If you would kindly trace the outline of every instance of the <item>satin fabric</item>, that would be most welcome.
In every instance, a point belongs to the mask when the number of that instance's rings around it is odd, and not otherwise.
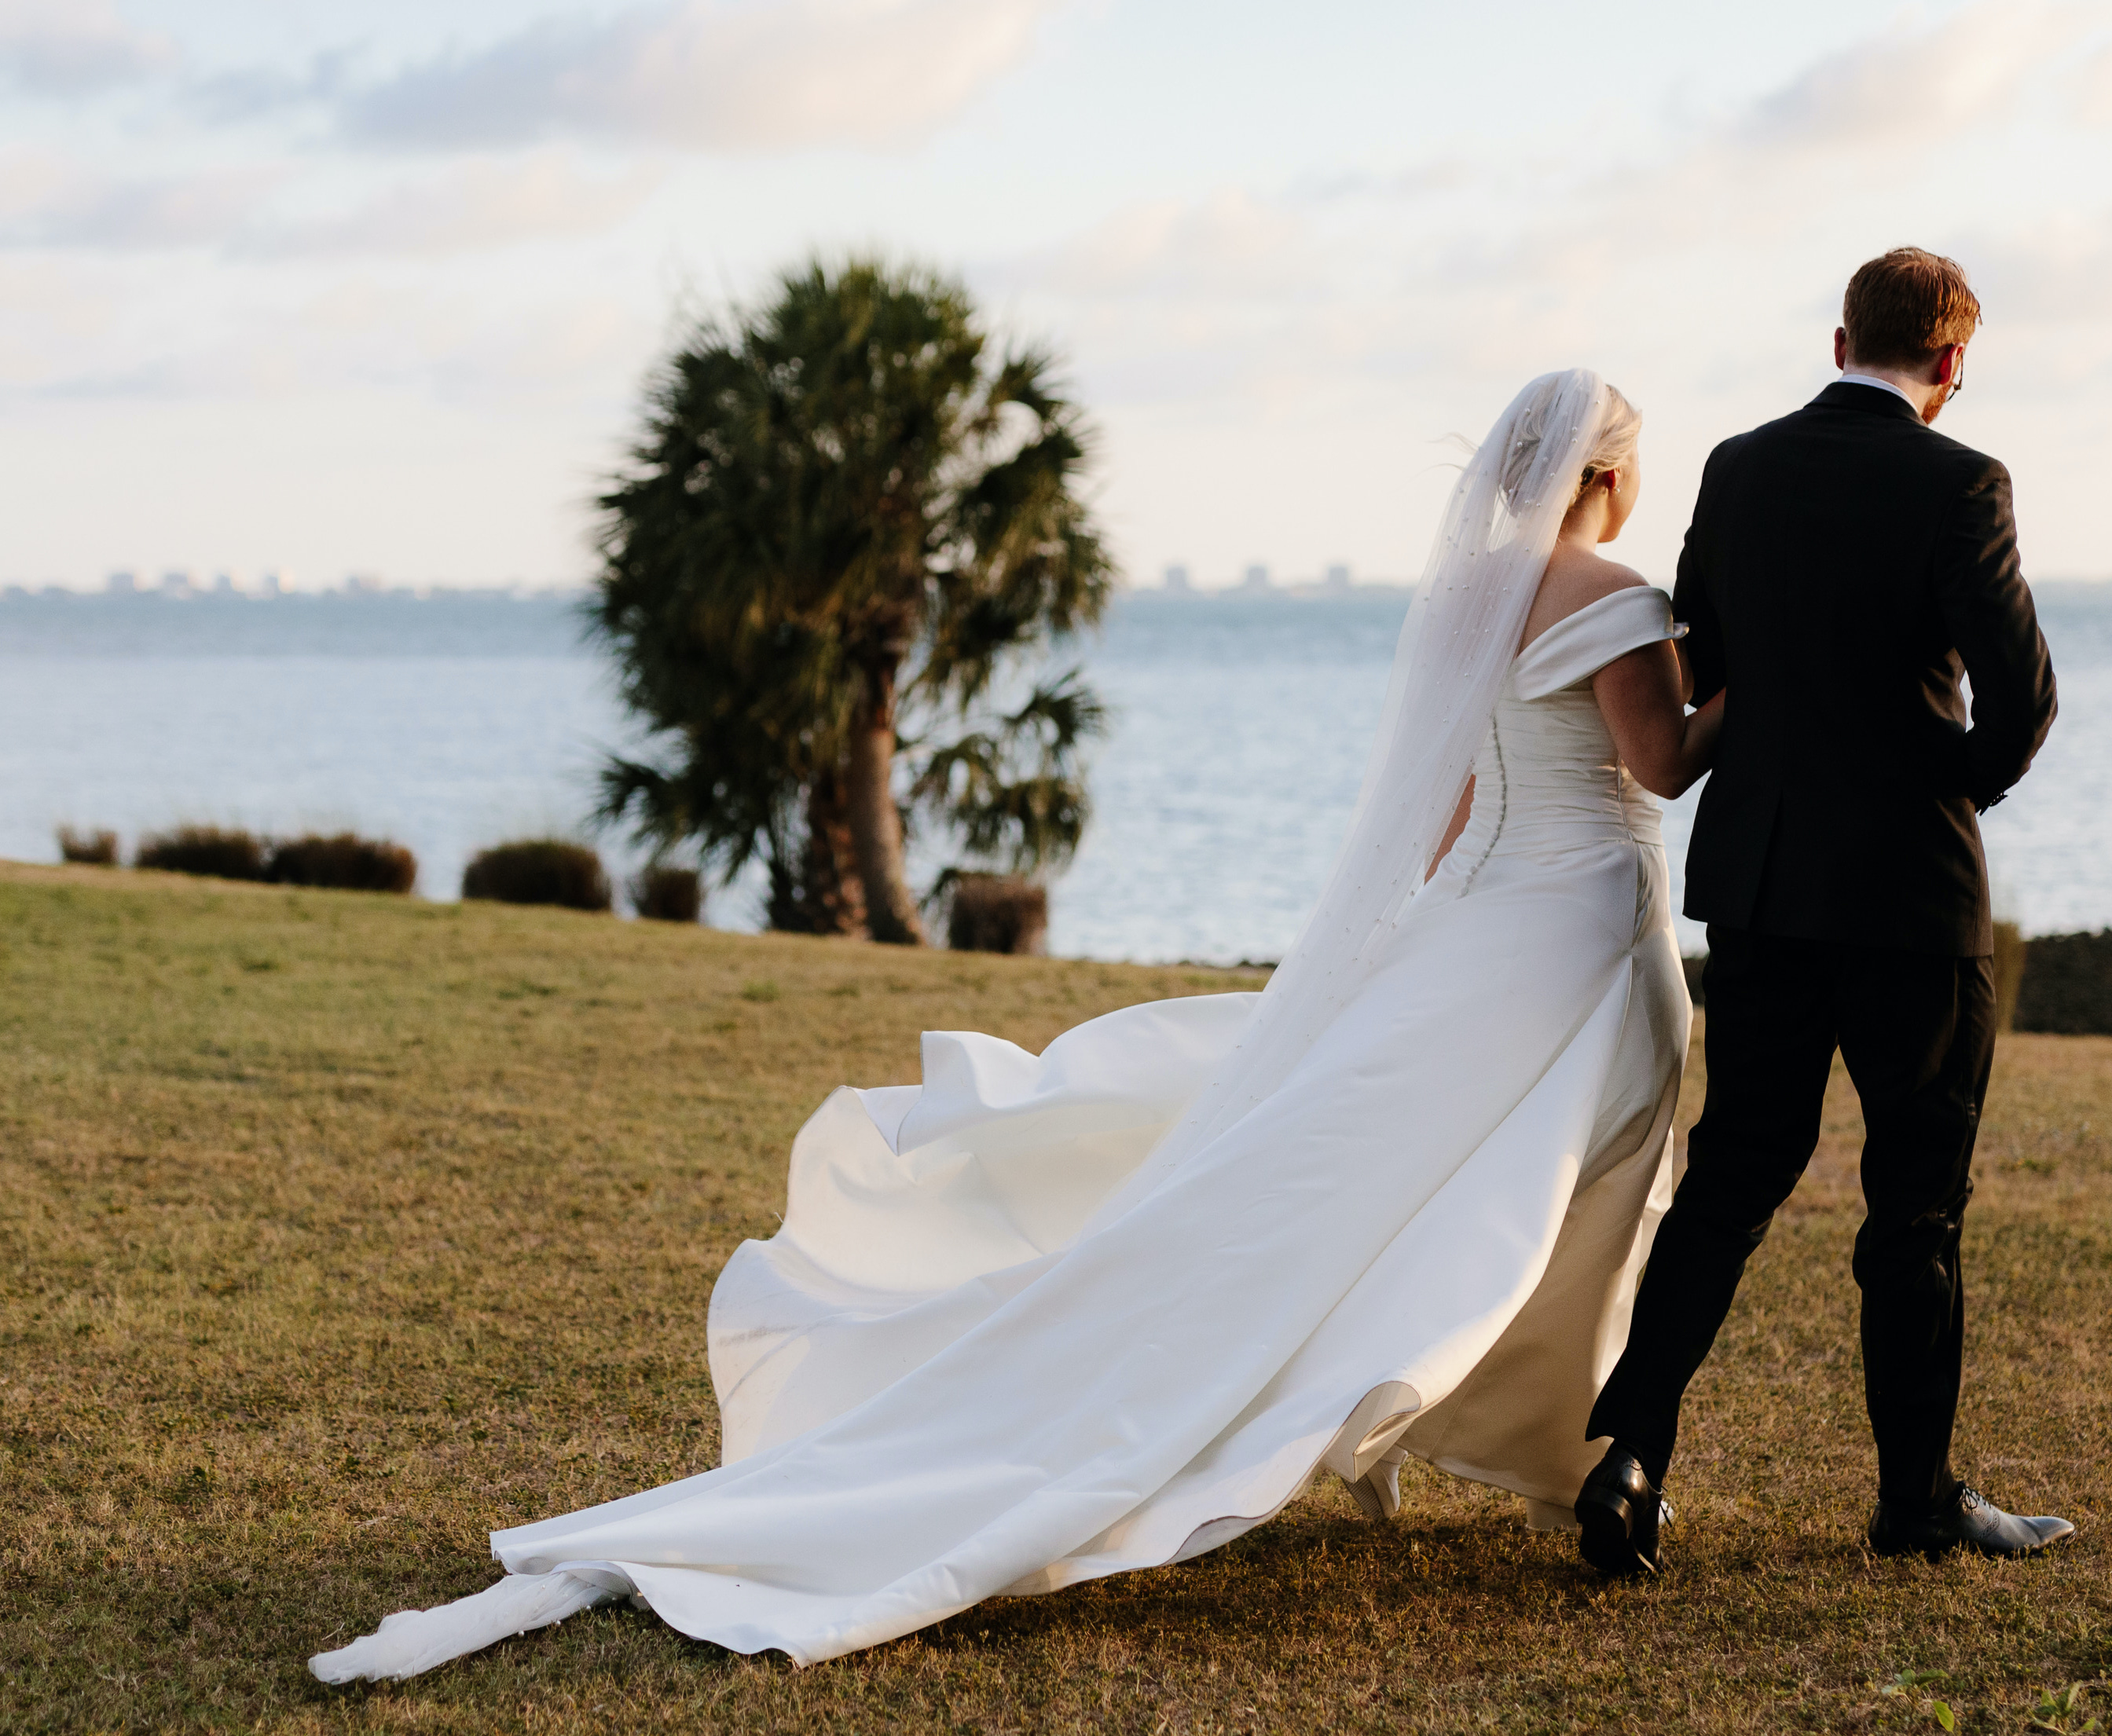
[[[1557,624],[1513,661],[1481,757],[1469,826],[1390,938],[1385,958],[1280,1087],[1199,1148],[1155,1167],[1154,1151],[1245,1027],[1254,996],[1207,996],[1127,1008],[1066,1032],[1039,1057],[988,1035],[927,1034],[922,1086],[833,1093],[794,1142],[784,1229],[735,1252],[712,1294],[708,1351],[725,1427],[721,1468],[620,1501],[493,1535],[510,1580],[313,1661],[325,1679],[406,1674],[607,1595],[632,1594],[682,1632],[745,1652],[777,1648],[809,1663],[894,1638],[998,1594],[1040,1592],[1199,1554],[1274,1515],[1324,1465],[1377,1517],[1398,1507],[1397,1470],[1408,1454],[1527,1497],[1536,1522],[1559,1523],[1596,1455],[1583,1423],[1624,1341],[1636,1275],[1673,1185],[1670,1126],[1690,1023],[1654,806],[1619,766],[1588,680],[1616,656],[1677,634],[1661,592],[1622,591]]]

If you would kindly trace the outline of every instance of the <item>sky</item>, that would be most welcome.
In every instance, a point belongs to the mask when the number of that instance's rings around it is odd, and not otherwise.
[[[393,584],[581,584],[593,574],[594,493],[622,464],[650,370],[699,318],[766,294],[772,275],[812,255],[872,250],[958,274],[1001,339],[1053,346],[1099,430],[1090,488],[1127,579],[1149,586],[1175,561],[1210,586],[1259,562],[1288,582],[1345,562],[1364,581],[1416,576],[1461,437],[1478,438],[1524,379],[1554,366],[1595,366],[1643,408],[1645,494],[1618,552],[1668,583],[1701,463],[1713,442],[1805,402],[1828,378],[1841,287],[1860,261],[1902,242],[1951,253],[1969,270],[1987,316],[1941,429],[2003,458],[2013,471],[2028,574],[2112,577],[2104,519],[2112,433],[2112,0],[1774,0],[1768,7],[1331,0],[606,0],[547,7],[476,0],[0,0],[0,582],[95,589],[115,569],[329,587],[357,572]]]

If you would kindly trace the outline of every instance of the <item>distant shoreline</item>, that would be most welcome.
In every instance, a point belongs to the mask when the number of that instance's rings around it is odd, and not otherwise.
[[[240,605],[334,606],[352,607],[398,607],[430,603],[554,605],[572,609],[593,594],[592,584],[498,585],[431,584],[264,591],[194,589],[173,593],[152,588],[122,593],[49,584],[33,587],[17,583],[0,587],[0,614],[46,606],[139,609],[222,609]],[[1118,584],[1117,600],[1158,598],[1172,602],[1352,601],[1409,597],[1417,587],[1407,580],[1359,580],[1344,587],[1315,582],[1254,588],[1238,584],[1174,590],[1162,584]],[[2112,597],[2112,574],[2096,578],[2051,577],[2029,580],[2033,595],[2059,601],[2092,591]],[[1651,581],[1670,588],[1668,577]]]

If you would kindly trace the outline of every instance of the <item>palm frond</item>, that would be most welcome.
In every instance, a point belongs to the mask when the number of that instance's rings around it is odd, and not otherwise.
[[[926,268],[855,257],[809,261],[781,275],[765,304],[702,322],[648,383],[640,430],[626,467],[599,495],[602,572],[590,611],[593,634],[616,661],[622,699],[648,725],[649,749],[603,769],[601,813],[661,848],[691,838],[707,862],[731,875],[756,857],[794,879],[811,793],[844,766],[852,716],[869,670],[881,668],[913,707],[966,716],[1018,661],[1099,619],[1112,593],[1114,568],[1078,491],[1092,443],[1082,415],[1058,388],[1056,358],[1037,348],[994,352],[961,285]],[[1076,748],[1099,725],[1098,705],[1072,671],[980,738],[971,731],[937,756],[919,748],[907,800],[976,856],[1051,865],[1074,851],[1089,813]]]

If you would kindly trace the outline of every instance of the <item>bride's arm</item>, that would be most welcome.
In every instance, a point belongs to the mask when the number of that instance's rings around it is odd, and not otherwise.
[[[1691,689],[1686,670],[1671,641],[1664,641],[1627,653],[1599,671],[1592,680],[1594,695],[1613,734],[1621,757],[1640,783],[1654,793],[1669,799],[1684,792],[1710,767],[1722,721],[1725,691],[1719,688],[1703,707],[1690,715],[1685,711],[1684,694]]]
[[[1470,814],[1475,786],[1473,776],[1469,775],[1461,798],[1432,858],[1426,873],[1426,883],[1434,875],[1465,829]]]

